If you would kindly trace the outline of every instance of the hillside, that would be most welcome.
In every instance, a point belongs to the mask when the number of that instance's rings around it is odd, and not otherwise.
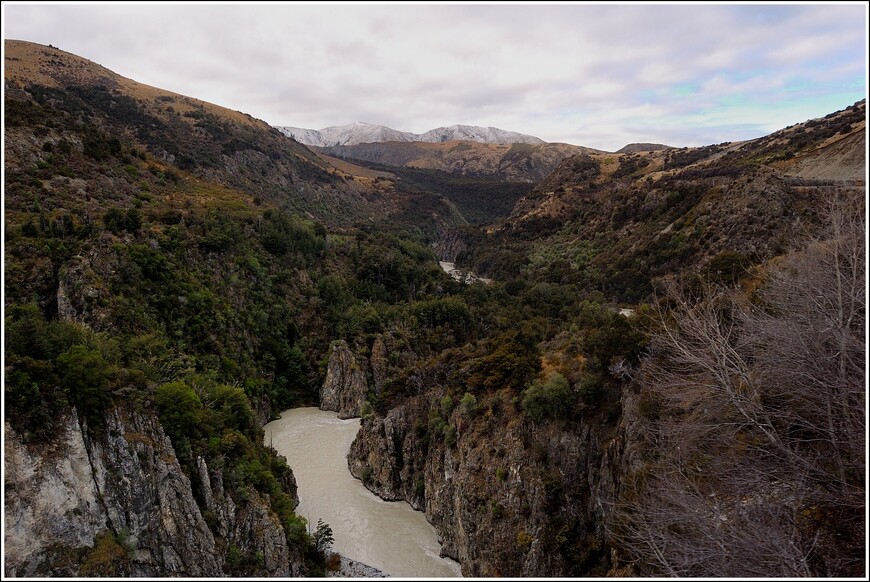
[[[750,577],[860,574],[865,568],[865,398],[865,102],[747,143],[620,154],[583,154],[570,158],[517,203],[510,217],[495,227],[463,230],[458,263],[501,281],[492,299],[509,309],[499,316],[513,321],[503,332],[439,355],[387,385],[352,448],[349,463],[353,473],[384,499],[404,499],[425,512],[444,540],[445,551],[471,576],[717,576]],[[633,309],[618,309],[616,301],[637,303]]]
[[[391,206],[364,182],[337,171],[304,147],[288,139],[265,123],[246,114],[135,82],[82,58],[57,49],[21,41],[6,41],[6,80],[11,119],[7,141],[11,149],[16,147],[18,128],[42,122],[55,137],[79,124],[75,131],[79,141],[86,138],[95,142],[108,134],[122,136],[158,162],[248,193],[255,198],[305,213],[327,224],[348,225],[390,212]],[[46,106],[66,111],[64,119],[47,124],[42,111]]]
[[[493,127],[484,127],[464,125],[456,125],[436,128],[420,134],[400,131],[384,126],[358,122],[342,126],[333,126],[318,130],[284,126],[276,127],[284,134],[306,145],[321,147],[350,146],[366,143],[397,142],[420,142],[437,143],[449,141],[469,141],[490,144],[541,144],[546,143],[539,138]]]
[[[672,148],[671,147],[663,144],[647,143],[632,143],[624,146],[615,152],[618,154],[646,152],[651,151],[655,151]]]
[[[443,554],[458,561],[465,577],[860,577],[866,568],[866,347],[865,102],[749,142],[618,154],[585,150],[566,158],[537,183],[421,168],[348,161],[310,150],[246,115],[135,83],[58,49],[10,40],[7,44],[4,211],[4,575],[8,577],[322,577],[338,566],[324,554],[328,530],[299,514],[295,474],[264,440],[263,425],[286,408],[315,405],[361,421],[346,464],[352,475],[384,500],[406,500],[436,528]],[[499,147],[521,154],[540,148],[444,142],[424,150],[505,159]],[[437,259],[455,261],[494,281],[457,281],[442,270]]]
[[[865,102],[861,102],[821,119],[809,121],[748,142],[622,154],[586,154],[569,158],[516,204],[510,217],[487,239],[476,240],[472,245],[476,250],[465,258],[469,267],[498,278],[506,260],[511,265],[507,271],[516,274],[522,269],[538,270],[564,261],[563,276],[578,278],[631,302],[643,299],[652,290],[651,281],[677,271],[707,268],[712,260],[728,256],[746,266],[782,254],[817,225],[819,213],[833,193],[844,192],[856,197],[863,194],[865,165]]]
[[[392,166],[437,170],[475,177],[491,177],[514,182],[536,183],[549,175],[566,157],[596,150],[565,144],[485,144],[466,141],[448,141],[441,143],[404,142],[370,143],[320,148],[320,151],[339,158]]]
[[[6,44],[4,239],[5,420],[5,576],[297,576],[325,572],[325,558],[305,520],[295,513],[296,483],[286,462],[262,444],[262,426],[279,409],[318,401],[319,366],[334,335],[369,328],[371,303],[407,298],[406,285],[414,286],[421,300],[440,284],[449,284],[430,251],[414,241],[350,229],[352,222],[382,220],[405,199],[375,174],[357,176],[334,168],[316,155],[252,118],[183,96],[140,85],[75,56],[49,47],[13,41]],[[324,223],[345,233],[330,235]],[[55,467],[58,456],[70,463]]]

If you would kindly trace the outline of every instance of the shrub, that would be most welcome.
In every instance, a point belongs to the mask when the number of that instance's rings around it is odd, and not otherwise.
[[[448,424],[443,428],[444,436],[444,443],[447,447],[451,447],[455,445],[457,440],[457,435],[456,430],[453,426]]]
[[[202,403],[192,388],[183,382],[177,381],[161,385],[157,388],[155,399],[161,424],[174,443],[178,443],[181,438],[191,433],[193,427],[197,424]]]
[[[474,417],[478,411],[478,405],[476,397],[473,394],[466,392],[460,401],[460,409],[463,415],[470,417]]]
[[[569,386],[567,379],[562,374],[554,373],[545,383],[535,383],[525,391],[522,401],[522,406],[528,416],[536,421],[547,419],[558,419],[567,417],[572,410],[575,397]]]
[[[532,535],[525,531],[519,531],[516,535],[516,543],[517,547],[524,551],[529,549],[534,539]]]
[[[111,402],[111,398],[107,388],[107,382],[109,371],[109,366],[98,351],[79,345],[75,345],[58,357],[57,361],[61,382],[68,390],[72,401],[76,406],[79,412],[88,422],[88,426],[93,429],[102,428],[105,424],[105,411]]]
[[[475,391],[482,390],[496,390],[507,387],[520,391],[529,383],[540,367],[537,345],[527,336],[515,330],[502,333],[491,340],[485,345],[486,353],[473,361],[471,367],[472,372],[467,381],[468,387]]]
[[[119,577],[125,575],[130,559],[130,553],[121,539],[108,531],[97,533],[94,539],[94,544],[82,563],[79,574],[85,577]]]
[[[452,397],[448,395],[446,395],[440,399],[440,407],[441,417],[448,418],[453,410],[454,404]]]

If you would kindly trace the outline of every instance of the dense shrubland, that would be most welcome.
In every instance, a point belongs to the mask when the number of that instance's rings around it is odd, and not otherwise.
[[[461,285],[442,273],[428,244],[432,234],[397,223],[391,230],[368,227],[332,234],[318,222],[187,173],[185,164],[168,164],[146,152],[135,138],[111,130],[114,123],[145,124],[134,104],[125,101],[104,120],[102,92],[82,95],[55,90],[36,91],[34,101],[10,99],[8,125],[22,131],[35,126],[38,145],[7,172],[6,287],[7,372],[5,417],[27,442],[44,442],[54,437],[54,419],[71,405],[77,408],[89,431],[100,433],[106,409],[118,404],[156,411],[187,474],[196,480],[196,457],[223,473],[229,495],[243,503],[250,488],[268,496],[291,544],[311,546],[305,523],[293,513],[293,503],[285,483],[286,465],[262,444],[261,422],[277,409],[316,402],[330,340],[341,338],[366,351],[378,334],[385,337],[394,355],[389,364],[389,382],[381,394],[370,394],[372,407],[381,410],[410,392],[403,378],[421,366],[440,374],[447,366],[465,412],[471,419],[478,399],[506,388],[515,392],[518,405],[540,371],[538,344],[552,339],[577,310],[590,314],[573,320],[592,337],[574,350],[596,352],[586,368],[604,390],[614,390],[619,381],[605,371],[611,360],[624,357],[622,348],[605,339],[626,324],[601,304],[602,297],[551,285]],[[309,552],[311,568],[317,569],[317,552]],[[206,157],[194,160],[196,168],[211,163]]]
[[[342,195],[345,179],[322,168],[308,151],[286,150],[279,136],[232,124],[199,106],[175,116],[171,100],[158,100],[168,118],[104,87],[62,89],[33,86],[6,98],[7,152],[5,212],[5,419],[28,444],[51,441],[58,415],[74,406],[87,429],[99,435],[107,409],[118,404],[157,414],[187,475],[195,481],[198,456],[223,473],[229,496],[241,504],[255,491],[267,495],[291,545],[305,550],[310,573],[322,571],[324,543],[295,512],[289,468],[262,440],[261,424],[284,407],[316,404],[331,341],[344,338],[357,355],[368,357],[376,341],[386,344],[385,383],[369,393],[365,414],[384,414],[409,399],[424,396],[432,406],[411,432],[423,450],[432,443],[457,446],[457,424],[481,428],[493,419],[519,419],[529,430],[577,432],[589,424],[616,436],[626,389],[639,392],[645,451],[623,485],[609,545],[626,550],[640,573],[658,575],[853,575],[859,573],[864,531],[864,274],[863,207],[836,206],[830,229],[796,250],[797,224],[817,225],[819,200],[830,192],[752,165],[754,159],[781,156],[784,146],[772,139],[703,170],[683,166],[720,152],[720,146],[666,153],[666,167],[678,170],[651,183],[639,180],[647,160],[623,155],[612,189],[602,184],[602,164],[589,156],[577,156],[539,188],[409,169],[397,170],[395,214],[377,220],[322,194],[300,196],[300,186]],[[552,539],[576,576],[602,572],[611,564],[602,539],[554,516]],[[449,229],[464,241],[458,260],[496,283],[461,285],[442,272],[430,245]],[[859,121],[857,107],[840,117],[795,130],[790,151],[837,135]],[[565,198],[561,213],[514,216],[492,234],[472,226],[500,218],[524,194],[518,208],[555,196]],[[88,573],[109,569],[124,541],[116,536],[97,539]],[[542,485],[554,512],[568,488],[553,474]],[[244,575],[253,557],[230,548],[226,562],[232,574]],[[652,291],[675,272],[685,278],[660,299]],[[516,534],[517,551],[527,551],[534,539],[524,530]],[[502,505],[483,505],[490,519],[502,518]],[[624,316],[617,302],[647,302]],[[329,227],[320,219],[334,209],[338,218]],[[215,516],[203,515],[216,532]]]
[[[638,385],[645,403],[645,465],[629,474],[620,511],[621,519],[613,535],[631,552],[640,571],[652,575],[703,576],[860,576],[864,570],[866,405],[866,311],[864,218],[863,203],[837,201],[830,204],[828,228],[802,250],[791,253],[765,273],[761,284],[749,295],[732,288],[717,286],[668,287],[658,318],[660,327],[652,336],[650,352],[640,369]]]

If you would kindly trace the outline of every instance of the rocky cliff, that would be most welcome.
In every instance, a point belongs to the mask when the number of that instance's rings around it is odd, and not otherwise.
[[[515,410],[510,392],[504,391],[487,396],[476,409],[458,407],[445,416],[442,394],[431,393],[414,397],[383,415],[377,414],[365,420],[348,458],[349,468],[371,490],[386,500],[406,499],[417,510],[424,510],[442,540],[442,553],[460,562],[464,576],[555,576],[604,575],[612,565],[607,538],[611,509],[617,493],[622,452],[621,426],[615,426],[604,416],[566,423],[533,423]]]
[[[289,550],[281,525],[266,502],[255,493],[238,507],[224,492],[221,471],[211,471],[201,458],[198,462],[197,488],[183,472],[168,438],[155,417],[118,405],[107,414],[105,430],[94,436],[72,410],[62,421],[58,439],[43,445],[25,445],[7,422],[5,426],[5,576],[221,576],[227,568],[228,544],[234,545],[239,552],[261,557],[258,575],[289,576],[301,574],[302,557]],[[194,495],[195,488],[214,520],[208,524]]]
[[[329,357],[326,376],[320,392],[320,409],[338,412],[339,418],[343,419],[359,417],[362,406],[366,400],[367,390],[366,376],[365,372],[344,340],[340,340],[332,346]]]

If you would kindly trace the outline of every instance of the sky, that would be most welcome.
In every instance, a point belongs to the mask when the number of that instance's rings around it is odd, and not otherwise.
[[[31,4],[3,2],[3,38],[50,44],[98,63],[125,77],[247,113],[273,124],[317,129],[360,121],[417,133],[452,124],[492,126],[537,136],[547,141],[569,143],[613,151],[632,141],[694,146],[753,138],[843,108],[867,96],[867,8],[864,2],[838,4],[633,4],[242,4]]]

